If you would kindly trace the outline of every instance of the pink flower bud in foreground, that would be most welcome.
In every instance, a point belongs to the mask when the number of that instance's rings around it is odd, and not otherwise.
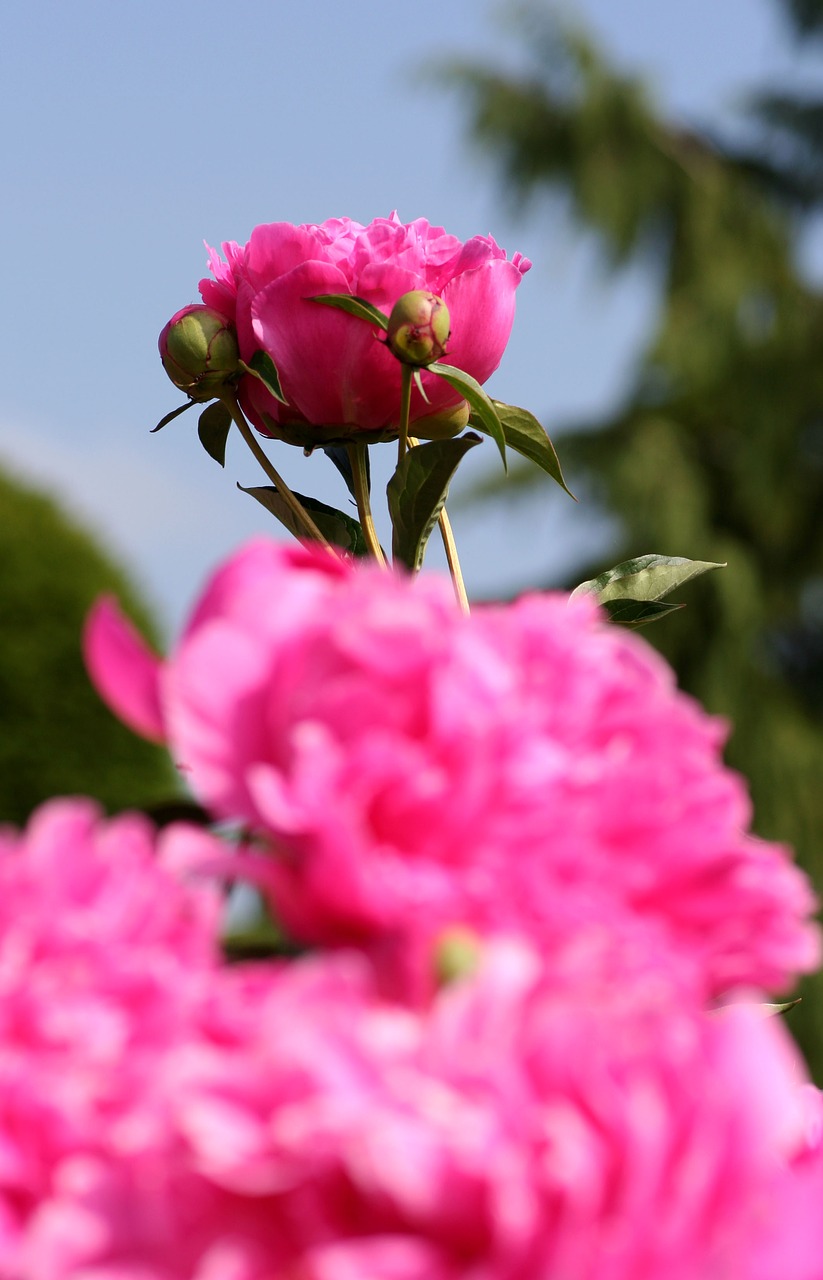
[[[439,296],[423,290],[413,290],[403,295],[394,306],[389,318],[387,333],[388,344],[394,355],[404,363],[416,366],[426,366],[438,360],[444,353],[450,334],[450,318],[448,308]]]
[[[216,397],[227,382],[237,375],[239,354],[236,335],[224,316],[216,310],[202,305],[190,305],[177,312],[163,329],[159,339],[159,348],[163,365],[172,382],[193,400],[208,400]]]

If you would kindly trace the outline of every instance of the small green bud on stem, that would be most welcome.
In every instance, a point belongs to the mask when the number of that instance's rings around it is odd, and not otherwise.
[[[176,313],[164,328],[159,339],[159,348],[163,365],[171,381],[193,400],[204,401],[216,398],[228,383],[232,382],[239,372],[239,354],[236,336],[227,319],[217,311],[203,305],[191,305]]]
[[[449,311],[442,299],[433,293],[422,290],[414,290],[403,295],[394,306],[388,320],[387,342],[394,355],[403,363],[416,367],[424,367],[438,361],[444,353],[450,333],[450,322]]]

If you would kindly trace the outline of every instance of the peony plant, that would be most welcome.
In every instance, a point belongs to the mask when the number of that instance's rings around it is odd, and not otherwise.
[[[530,459],[566,488],[551,440],[529,411],[491,400],[483,387],[503,355],[526,262],[482,236],[463,244],[422,219],[404,226],[395,214],[364,227],[345,218],[301,227],[273,223],[209,256],[212,275],[160,333],[162,365],[187,402],[158,425],[198,405],[200,442],[221,463],[230,429],[246,441],[270,482],[248,491],[300,541],[251,540],[215,571],[168,657],[152,653],[111,598],[97,602],[82,638],[88,670],[104,701],[137,733],[166,744],[193,795],[164,814],[105,817],[82,797],[51,801],[21,831],[0,832],[0,1280],[22,1280],[629,1280],[823,1280],[823,1105],[773,1001],[821,962],[815,893],[784,847],[754,837],[746,786],[721,760],[726,729],[678,691],[668,667],[630,630],[670,612],[669,592],[716,565],[666,555],[637,556],[564,595],[543,593],[470,611],[444,500],[460,460],[485,437]],[[273,465],[271,449],[323,449],[357,503],[357,518],[292,490]],[[387,556],[372,522],[369,453],[390,443],[398,448],[387,496],[393,543]],[[434,525],[443,536],[452,582],[419,574]]]

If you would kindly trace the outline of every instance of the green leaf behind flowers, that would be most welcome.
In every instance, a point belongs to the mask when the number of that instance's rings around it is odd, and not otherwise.
[[[336,294],[311,296],[307,299],[348,313],[386,331],[388,324],[388,319],[378,308],[364,299],[354,295]]]
[[[150,433],[156,433],[177,417],[194,406],[198,402],[193,399],[189,399],[186,403],[165,415],[157,424],[156,426],[152,428]]]
[[[435,362],[428,366],[427,371],[440,377],[461,394],[468,403],[474,420],[473,425],[492,438],[497,445],[503,462],[504,470],[508,470],[506,455],[506,440],[503,426],[494,403],[479,383],[467,373],[453,366]]]
[[[261,349],[255,352],[248,363],[242,361],[238,362],[241,368],[248,374],[258,379],[275,399],[284,404],[289,404],[283,392],[278,371],[271,357]]]
[[[459,437],[430,442],[408,449],[387,486],[388,505],[393,529],[393,555],[413,572],[421,567],[428,539],[446,501],[449,485],[460,462],[469,450],[480,442],[480,437],[472,432]]]
[[[356,556],[365,556],[368,552],[362,528],[359,522],[347,514],[316,499],[295,492],[295,496],[311,517],[322,535],[331,543]],[[275,486],[245,487],[238,484],[238,488],[252,496],[272,514],[298,539],[307,539],[307,533]]]
[[[581,584],[571,593],[573,597],[586,594],[595,595],[601,603],[619,600],[656,602],[693,578],[726,565],[718,563],[695,561],[679,557],[669,557],[656,554],[650,554],[625,561],[594,578]]]
[[[576,501],[575,497],[566,484],[555,449],[545,429],[538,419],[527,410],[497,401],[492,401],[501,424],[507,445],[539,466],[553,479]],[[486,431],[483,422],[472,413],[469,424],[481,431]]]
[[[223,467],[225,464],[225,454],[227,438],[232,424],[231,414],[225,405],[220,401],[216,401],[211,404],[201,413],[198,424],[198,436],[207,453]]]
[[[605,602],[603,606],[610,620],[631,628],[639,628],[683,607],[681,604],[627,599],[616,599]]]

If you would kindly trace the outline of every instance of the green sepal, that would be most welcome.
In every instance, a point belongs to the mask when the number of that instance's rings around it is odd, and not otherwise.
[[[339,309],[378,327],[385,332],[388,326],[388,319],[382,311],[364,299],[353,295],[329,294],[309,297],[307,300]]]
[[[787,1002],[779,1003],[764,1003],[759,1006],[768,1016],[782,1015],[786,1014],[802,1002],[802,997],[798,997]]]
[[[458,391],[469,404],[474,421],[473,425],[491,437],[497,445],[503,462],[504,470],[508,471],[506,455],[506,441],[503,426],[494,404],[480,384],[470,375],[455,367],[436,362],[427,366],[427,372],[443,378],[452,388]]]
[[[630,599],[626,598],[606,601],[603,606],[611,621],[632,628],[638,628],[651,623],[669,614],[683,608],[683,604],[678,604]]]
[[[467,452],[481,441],[474,432],[458,437],[430,442],[408,449],[387,486],[388,505],[393,529],[393,556],[411,570],[416,572],[422,564],[427,541],[446,501],[449,485],[460,462]]]
[[[160,430],[177,417],[192,407],[199,402],[193,399],[189,399],[185,404],[165,415],[149,433],[154,433]]]
[[[198,438],[206,451],[220,466],[225,466],[225,454],[227,438],[232,424],[232,417],[226,406],[220,400],[209,405],[201,414],[198,423]]]
[[[316,499],[295,493],[297,499],[311,517],[322,535],[327,541],[357,557],[368,555],[368,550],[362,528],[359,522],[345,513]],[[245,487],[238,483],[238,488],[252,496],[272,514],[298,539],[306,540],[309,536],[275,486]]]
[[[649,554],[623,562],[592,579],[581,584],[571,593],[572,597],[588,594],[595,595],[601,603],[614,600],[657,601],[693,578],[726,565],[721,563],[695,561],[684,558]]]
[[[239,366],[243,371],[259,380],[274,398],[284,405],[289,404],[282,390],[278,371],[271,357],[262,349],[255,352],[248,363],[239,360]]]
[[[527,410],[497,401],[492,401],[502,426],[506,444],[537,465],[556,481],[573,500],[577,500],[566,484],[555,449],[545,429],[538,419]],[[472,416],[469,423],[479,430],[484,431],[483,424]]]

